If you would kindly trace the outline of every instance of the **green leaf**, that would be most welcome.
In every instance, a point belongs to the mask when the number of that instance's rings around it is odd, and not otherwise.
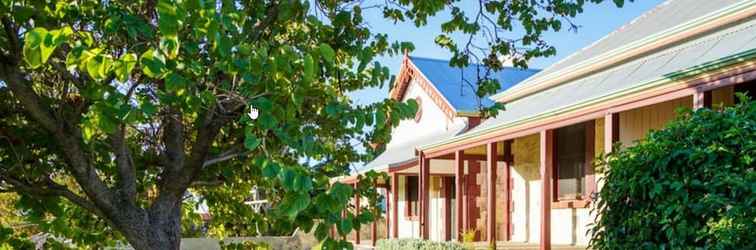
[[[386,116],[385,112],[381,109],[378,109],[375,114],[375,123],[377,128],[383,128],[386,124]]]
[[[294,171],[288,168],[284,168],[280,175],[280,177],[283,187],[288,190],[295,191],[295,185],[294,187],[295,180],[297,177],[297,173]]]
[[[140,107],[145,115],[149,117],[156,113],[157,113],[157,108],[155,105],[148,101],[146,101],[142,103]]]
[[[82,135],[85,142],[89,142],[95,134],[96,132],[96,128],[91,125],[87,124],[82,124]]]
[[[131,74],[131,72],[135,66],[137,61],[137,56],[132,53],[123,54],[119,60],[115,62],[114,66],[114,70],[118,81],[122,82],[126,82]]]
[[[144,74],[152,78],[161,78],[165,72],[165,58],[159,53],[153,50],[154,49],[149,49],[142,54],[140,60],[140,64],[142,68]]]
[[[92,46],[94,43],[94,39],[91,33],[86,31],[81,31],[77,33],[79,34],[78,35],[84,38],[82,40],[87,47]]]
[[[347,217],[342,219],[337,226],[337,228],[339,232],[341,235],[345,235],[350,232],[351,232],[353,228],[352,219],[353,216],[350,214],[349,213]]]
[[[91,59],[87,60],[86,66],[86,70],[89,75],[94,79],[99,80],[105,79],[109,73],[112,65],[112,60],[109,56],[100,54]]]
[[[18,20],[27,20],[33,16],[37,11],[33,8],[26,6],[14,6],[13,11],[11,12],[15,19]],[[5,5],[5,3],[2,4]]]
[[[177,8],[174,3],[166,0],[159,0],[157,5],[158,19],[158,26],[161,33],[165,36],[172,37],[176,37],[178,33],[180,26],[180,21],[177,14]]]
[[[73,33],[73,31],[70,27],[66,26],[56,30],[51,30],[48,34],[51,39],[47,45],[49,45],[55,47],[59,46],[68,41],[68,40]]]
[[[308,191],[312,190],[313,186],[313,184],[311,178],[307,175],[298,175],[294,180],[293,186],[295,191]]]
[[[303,193],[299,193],[295,195],[294,195],[291,200],[288,201],[289,205],[287,208],[286,213],[289,218],[289,219],[293,220],[298,214],[300,212],[308,207],[311,201],[311,196],[310,198],[309,194]]]
[[[248,150],[253,150],[259,146],[261,142],[256,136],[252,134],[249,134],[245,136],[244,145]]]
[[[264,177],[269,178],[270,178],[274,177],[278,175],[280,171],[280,168],[278,164],[276,163],[271,162],[266,164],[265,165],[262,172]]]
[[[219,34],[217,35],[220,36],[216,39],[215,46],[217,53],[222,57],[227,57],[230,55],[231,51],[231,47],[233,46],[230,39],[223,35]]]
[[[337,201],[342,204],[349,200],[351,198],[353,190],[351,186],[338,182],[334,183],[330,191],[330,195]]]
[[[93,48],[95,49],[91,49],[82,51],[77,60],[78,67],[80,71],[87,71],[87,63],[94,58],[99,55],[102,50],[103,49],[97,48]]]
[[[331,46],[325,43],[321,43],[319,47],[320,52],[325,61],[329,63],[333,64],[335,59],[335,52],[331,47]]]
[[[357,217],[358,222],[362,224],[366,224],[374,220],[374,216],[373,216],[372,212],[362,210]]]
[[[42,27],[38,27],[29,31],[25,34],[23,51],[24,59],[31,68],[36,68],[47,62],[47,61],[57,47],[66,42],[73,32],[70,27],[64,27],[60,29],[49,31]]]
[[[315,62],[313,58],[310,54],[305,54],[303,64],[304,69],[303,70],[303,79],[305,83],[309,83],[314,79],[315,71]]]
[[[315,237],[320,241],[321,241],[327,238],[329,235],[330,230],[331,226],[330,224],[319,223],[317,226],[317,227],[314,232]]]
[[[186,88],[188,83],[186,79],[180,74],[175,72],[169,72],[165,79],[165,87],[167,91],[175,92],[179,92],[181,90]]]
[[[179,52],[180,45],[177,36],[163,36],[160,41],[160,49],[166,54],[169,59],[173,59],[176,58]]]
[[[57,37],[52,34],[54,32],[47,32],[44,36],[42,42],[39,47],[41,55],[41,63],[46,63],[46,62],[52,54],[56,47],[57,47],[57,43],[55,42],[56,38]]]
[[[31,68],[36,68],[40,66],[46,62],[51,52],[47,53],[47,57],[43,56],[42,45],[47,36],[48,31],[44,28],[35,28],[25,34],[23,51],[24,59]]]
[[[340,108],[337,103],[329,103],[325,108],[325,110],[326,114],[330,117],[332,117],[340,113]]]

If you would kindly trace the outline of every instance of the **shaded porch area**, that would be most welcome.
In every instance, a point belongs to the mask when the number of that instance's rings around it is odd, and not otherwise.
[[[482,249],[495,245],[496,249],[584,249],[588,242],[587,228],[594,215],[589,213],[596,191],[600,190],[600,174],[594,170],[594,157],[611,151],[613,143],[620,142],[625,146],[631,145],[651,131],[662,127],[675,117],[677,108],[723,107],[737,103],[734,92],[749,92],[752,98],[756,84],[751,80],[708,85],[704,88],[689,87],[661,95],[657,94],[576,116],[538,125],[525,126],[521,129],[450,150],[427,153],[419,152],[416,160],[387,170],[391,178],[382,189],[387,199],[383,216],[386,220],[381,221],[372,228],[364,228],[359,240],[353,233],[352,241],[361,246],[373,246],[373,239],[394,238],[418,238],[439,241],[465,241],[466,236]]]

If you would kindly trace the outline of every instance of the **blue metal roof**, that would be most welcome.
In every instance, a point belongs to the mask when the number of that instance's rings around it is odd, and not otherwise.
[[[478,111],[478,100],[484,106],[489,106],[493,104],[493,101],[486,97],[480,100],[475,93],[475,88],[477,88],[477,71],[485,72],[485,66],[477,64],[473,64],[464,68],[458,68],[450,66],[448,61],[443,60],[417,57],[409,57],[412,62],[443,95],[457,111]],[[536,69],[519,69],[512,67],[506,67],[498,72],[493,72],[493,78],[497,79],[500,83],[501,87],[498,92],[505,90],[524,80],[534,74],[540,71]]]

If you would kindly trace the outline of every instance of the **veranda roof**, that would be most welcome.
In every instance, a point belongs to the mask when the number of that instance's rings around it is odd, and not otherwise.
[[[361,173],[370,170],[374,170],[378,171],[385,170],[389,168],[406,164],[417,160],[415,153],[415,149],[418,145],[422,145],[439,141],[451,138],[461,133],[465,128],[465,126],[458,126],[450,128],[446,131],[415,138],[405,143],[388,148],[372,161],[356,169],[358,173]]]

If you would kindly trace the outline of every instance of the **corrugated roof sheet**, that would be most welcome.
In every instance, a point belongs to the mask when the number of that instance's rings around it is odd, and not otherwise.
[[[416,138],[401,145],[398,145],[387,149],[372,161],[356,169],[359,173],[370,170],[382,170],[393,166],[400,165],[409,161],[416,160],[415,149],[418,146],[440,141],[452,138],[464,131],[465,126],[461,126],[452,127],[445,131]]]
[[[409,57],[412,62],[428,79],[450,103],[457,111],[477,111],[479,100],[484,107],[494,104],[487,96],[480,100],[474,92],[477,87],[478,71],[485,72],[485,66],[477,64],[471,65],[462,69],[449,66],[449,61],[435,59],[416,57]],[[500,91],[505,90],[524,80],[532,75],[536,74],[539,70],[533,69],[524,70],[511,67],[506,67],[500,71],[493,73],[494,78],[500,82]]]
[[[675,73],[727,57],[744,53],[756,53],[756,19],[751,18],[720,30],[632,60],[616,66],[562,84],[508,103],[505,110],[500,112],[495,118],[488,119],[473,129],[462,134],[430,138],[414,141],[408,148],[396,147],[387,151],[362,169],[387,167],[388,162],[399,163],[414,159],[414,150],[417,144],[423,148],[504,127],[552,112],[558,112],[582,103],[606,97],[627,90],[639,87],[652,81],[669,77]],[[516,84],[522,86],[537,81],[544,76],[598,56],[624,44],[648,37],[677,25],[718,10],[742,0],[714,0],[708,1],[686,0],[672,0],[661,4],[654,9],[598,41],[540,72],[523,77],[512,82],[501,80],[503,90],[510,88]],[[458,110],[466,110],[458,107],[477,107],[477,100],[472,103],[457,103],[449,96],[475,96],[472,87],[461,88],[462,76],[475,76],[476,68],[472,66],[462,70],[449,67],[447,62],[441,60],[418,58],[412,58],[413,62],[436,86]],[[449,69],[456,69],[456,73],[451,73]]]
[[[519,84],[517,88],[524,87],[541,80],[551,74],[568,67],[599,56],[621,46],[653,35],[664,31],[707,14],[711,13],[743,0],[669,0],[661,4],[601,39],[543,70]]]
[[[579,103],[604,97],[627,89],[631,89],[657,79],[667,77],[671,74],[729,56],[749,52],[756,52],[756,19],[752,18],[733,26],[722,30],[646,56],[598,73],[557,86],[506,104],[506,110],[499,113],[495,118],[489,119],[465,134],[472,133],[498,126],[504,126],[549,112],[572,106]]]

